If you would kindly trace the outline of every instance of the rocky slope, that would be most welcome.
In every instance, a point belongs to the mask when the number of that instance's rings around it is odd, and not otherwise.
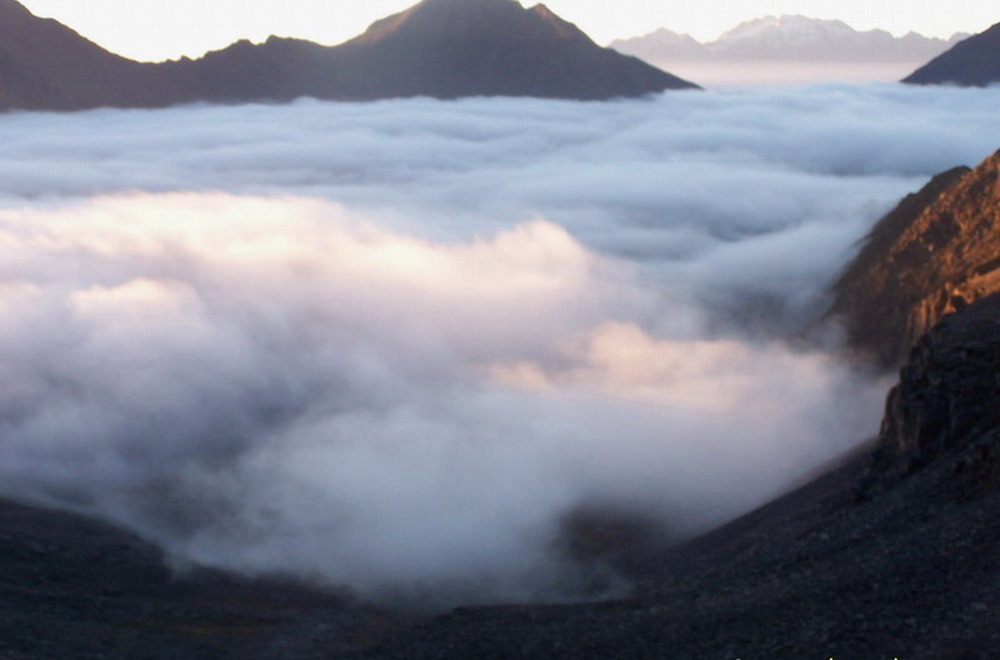
[[[341,100],[364,100],[417,96],[445,98],[485,95],[530,96],[589,100],[638,95],[695,86],[636,59],[597,46],[585,34],[540,4],[527,10],[514,0],[425,0],[408,10],[377,22],[363,35],[339,47],[326,47],[300,40],[272,38],[260,46],[243,41],[199,59],[145,65],[114,55],[55,21],[36,18],[14,0],[0,0],[0,108],[69,110],[102,106],[151,107],[194,101],[284,101],[303,96]]]
[[[915,342],[946,314],[1000,290],[1000,155],[999,151],[974,170],[959,168],[937,176],[920,192],[905,199],[875,226],[858,255],[850,264],[833,288],[835,298],[830,314],[843,322],[849,343],[885,366],[899,365]]]
[[[906,77],[902,82],[914,84],[951,84],[963,86],[984,86],[1000,83],[1000,22],[987,30],[963,41]]]

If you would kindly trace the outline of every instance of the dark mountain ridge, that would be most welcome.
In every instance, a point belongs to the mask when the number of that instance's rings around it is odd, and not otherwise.
[[[255,101],[285,101],[304,96],[333,100],[366,100],[418,96],[449,98],[472,96],[525,96],[590,100],[634,96],[696,86],[635,59],[597,46],[581,31],[540,4],[527,10],[514,0],[426,0],[405,11],[376,22],[364,34],[340,46],[328,47],[297,39],[271,38],[258,46],[245,40],[196,60],[185,59],[157,64],[139,63],[114,55],[55,21],[39,19],[13,0],[0,3],[0,109],[70,110],[97,107],[154,107],[194,101],[236,102]]]
[[[962,86],[986,86],[1000,83],[1000,22],[987,30],[958,43],[952,48],[929,62],[904,79],[904,83],[927,85],[932,84],[950,84]]]
[[[67,110],[100,105],[145,105],[166,102],[169,92],[154,66],[137,63],[111,53],[54,20],[38,19],[15,0],[1,0],[0,5],[0,109],[17,108]]]

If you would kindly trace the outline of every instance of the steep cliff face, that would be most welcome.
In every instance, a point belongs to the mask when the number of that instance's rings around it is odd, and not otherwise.
[[[900,383],[889,394],[873,471],[878,480],[891,483],[948,456],[958,461],[952,469],[965,495],[974,495],[995,490],[1000,484],[1000,294],[988,297],[946,318],[921,339],[901,373]]]
[[[951,49],[940,55],[907,77],[901,82],[913,84],[951,84],[965,86],[986,86],[991,84],[1000,83],[1000,22],[985,31],[958,43]]]
[[[1000,290],[1000,155],[999,151],[974,170],[958,168],[937,176],[920,192],[905,199],[876,225],[860,252],[833,287],[834,301],[829,315],[842,321],[850,344],[886,367],[901,364],[916,341],[946,314]]]

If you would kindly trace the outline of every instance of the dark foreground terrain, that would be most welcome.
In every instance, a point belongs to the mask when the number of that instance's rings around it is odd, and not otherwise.
[[[633,597],[599,604],[470,608],[423,616],[376,610],[337,596],[274,584],[245,583],[210,573],[174,577],[163,567],[156,552],[126,534],[75,517],[7,504],[0,505],[0,659],[61,658],[728,658],[996,659],[1000,645],[1000,368],[1000,296],[991,296],[946,318],[916,346],[891,396],[880,437],[870,448],[809,485],[713,533],[677,548],[628,557],[621,563],[637,584]]]
[[[106,525],[70,515],[0,502],[0,660],[119,658],[333,658],[356,646],[369,644],[405,621],[403,615],[388,616],[343,598],[286,585],[239,581],[210,571],[178,577],[166,568],[159,552],[134,537]]]

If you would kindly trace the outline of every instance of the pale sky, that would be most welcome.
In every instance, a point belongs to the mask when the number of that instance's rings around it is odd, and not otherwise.
[[[411,6],[414,0],[21,0],[34,14],[57,19],[113,51],[138,59],[159,60],[185,55],[198,57],[208,50],[221,48],[241,38],[261,41],[271,34],[304,38],[326,44],[337,44],[359,34],[373,21]],[[857,29],[883,28],[900,36],[911,30],[930,36],[947,37],[956,32],[979,32],[1000,21],[1000,7],[995,0],[756,0],[702,0],[695,2],[660,0],[547,0],[546,4],[565,19],[575,23],[599,43],[646,33],[661,27],[691,34],[704,42],[745,20],[766,15],[799,14],[819,18],[839,18]],[[535,0],[521,0],[528,7]]]

